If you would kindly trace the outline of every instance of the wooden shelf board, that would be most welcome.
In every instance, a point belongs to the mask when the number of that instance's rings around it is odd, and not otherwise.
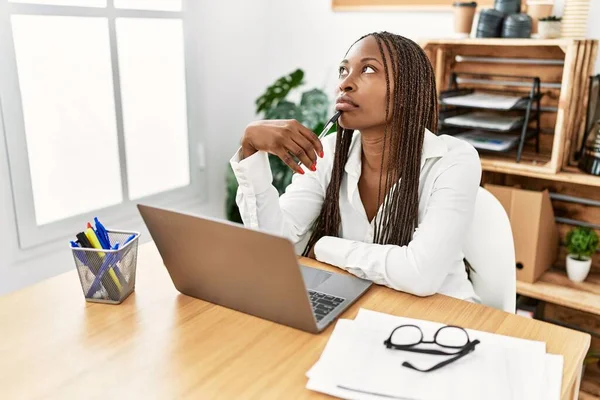
[[[600,400],[600,396],[596,396],[585,392],[584,391],[580,391],[579,396],[579,400]]]
[[[549,172],[549,169],[543,167],[531,165],[527,165],[523,167],[516,167],[507,163],[505,165],[493,162],[485,162],[482,159],[482,169],[485,171],[495,172],[513,175],[517,175],[548,180],[591,186],[600,187],[600,176],[595,176],[583,173],[584,172],[568,172],[564,171],[556,173]]]
[[[428,44],[433,44],[440,45],[438,44],[458,45],[462,44],[469,45],[483,45],[506,46],[566,46],[572,43],[574,39],[515,39],[493,38],[478,38],[458,39],[446,38],[448,39],[428,40],[424,40],[419,44],[423,47]]]
[[[596,273],[590,274],[586,280],[581,283],[577,283],[570,281],[564,272],[554,270],[550,270],[541,276],[539,280],[532,284],[519,281],[517,281],[517,293],[526,296],[571,308],[591,313],[596,315],[600,315],[600,274]]]
[[[593,396],[587,398],[593,398],[600,399],[600,368],[593,364],[587,364],[580,387],[580,392],[582,392],[588,396]]]

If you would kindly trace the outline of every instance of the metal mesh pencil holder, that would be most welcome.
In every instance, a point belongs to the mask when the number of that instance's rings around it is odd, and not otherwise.
[[[111,249],[71,248],[86,301],[113,304],[119,304],[123,301],[134,291],[135,283],[139,232],[134,232],[114,230],[107,230]]]

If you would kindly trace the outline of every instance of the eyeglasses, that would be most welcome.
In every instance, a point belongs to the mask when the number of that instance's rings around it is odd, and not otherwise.
[[[401,325],[394,329],[391,333],[388,339],[384,340],[384,345],[389,349],[399,350],[424,354],[447,356],[454,356],[427,369],[421,369],[414,366],[409,362],[403,362],[402,366],[421,372],[430,372],[441,368],[461,358],[475,350],[476,345],[481,342],[478,340],[471,341],[466,330],[460,327],[451,325],[444,326],[437,330],[433,337],[433,341],[425,341],[422,330],[417,325]],[[433,349],[417,348],[418,344],[435,344],[441,347],[451,349],[455,349],[458,351],[446,351]]]

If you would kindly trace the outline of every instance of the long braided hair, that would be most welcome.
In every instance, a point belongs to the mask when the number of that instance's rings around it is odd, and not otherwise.
[[[433,132],[437,130],[438,116],[437,94],[433,69],[429,60],[419,45],[407,38],[386,32],[366,34],[356,42],[370,36],[376,39],[383,62],[386,81],[386,121],[383,144],[384,152],[388,152],[386,173],[384,178],[384,156],[381,161],[381,173],[379,179],[378,202],[382,211],[375,216],[374,243],[404,246],[409,243],[418,222],[418,193],[421,157],[425,128]],[[338,126],[332,174],[321,211],[313,226],[313,231],[303,255],[307,256],[318,240],[324,236],[339,236],[341,220],[339,204],[339,194],[354,130],[344,129]],[[390,80],[394,82],[394,94],[390,89]],[[388,61],[384,49],[385,48],[390,57]]]

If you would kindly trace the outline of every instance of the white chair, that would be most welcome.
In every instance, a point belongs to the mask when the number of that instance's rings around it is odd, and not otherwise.
[[[474,215],[471,227],[467,235],[463,251],[466,259],[473,268],[470,276],[475,292],[480,298],[483,304],[515,314],[516,300],[516,279],[514,242],[510,223],[507,213],[499,201],[489,192],[485,189],[480,187],[477,196]]]

